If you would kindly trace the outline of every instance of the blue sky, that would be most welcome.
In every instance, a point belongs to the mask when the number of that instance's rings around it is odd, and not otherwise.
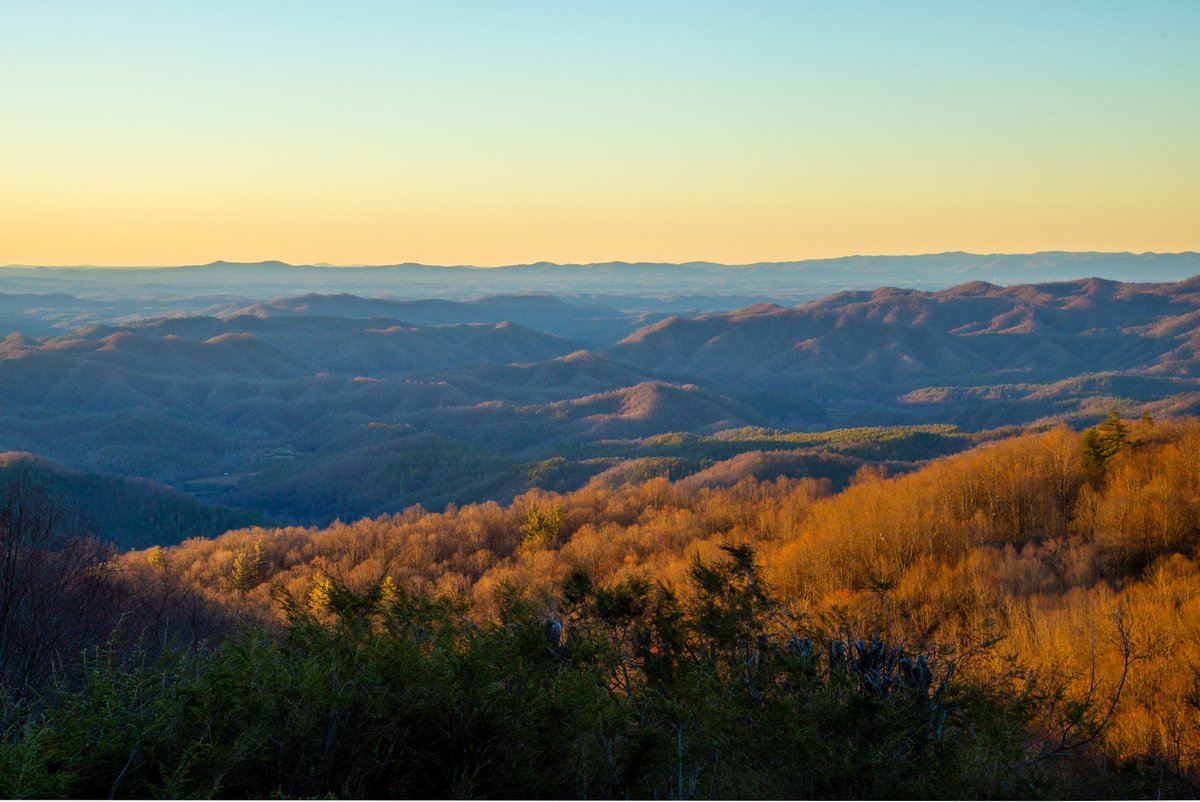
[[[0,3],[0,94],[0,263],[169,263],[225,258],[282,258],[294,261],[500,263],[512,261],[630,259],[749,261],[872,252],[1071,249],[1183,250],[1200,246],[1200,3],[929,3],[69,2]]]

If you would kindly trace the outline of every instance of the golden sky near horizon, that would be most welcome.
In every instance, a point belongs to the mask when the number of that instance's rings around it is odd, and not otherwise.
[[[5,8],[0,34],[0,89],[0,264],[156,265],[275,259],[291,262],[479,264],[703,260],[738,263],[874,253],[1200,250],[1200,3],[1015,4],[989,10],[932,2],[902,9],[886,4],[721,3],[507,4],[468,3],[212,4],[52,2]]]

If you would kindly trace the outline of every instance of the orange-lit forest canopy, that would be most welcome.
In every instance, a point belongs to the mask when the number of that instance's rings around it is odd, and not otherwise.
[[[35,494],[9,498],[0,531],[11,570],[0,577],[7,618],[0,646],[37,647],[37,661],[7,677],[0,701],[0,791],[7,795],[440,795],[823,796],[936,795],[949,786],[975,796],[1148,796],[1196,792],[1200,769],[1200,420],[1126,421],[1114,416],[1086,433],[1059,427],[992,442],[894,477],[866,467],[839,493],[824,479],[779,479],[712,488],[661,479],[621,486],[598,481],[572,493],[529,492],[506,507],[491,503],[393,515],[320,529],[244,529],[171,547],[113,555],[52,526]],[[87,627],[76,633],[38,623],[70,620],[71,599],[87,599]]]
[[[310,599],[331,579],[360,590],[380,581],[465,598],[479,620],[494,615],[497,591],[507,588],[551,608],[554,587],[578,568],[600,583],[647,578],[684,591],[693,555],[715,560],[721,543],[750,543],[765,565],[765,575],[790,613],[805,621],[882,634],[910,648],[935,653],[976,678],[995,680],[1019,665],[1045,677],[1068,678],[1067,694],[1112,693],[1130,657],[1128,677],[1103,740],[1113,756],[1154,758],[1191,777],[1200,769],[1200,733],[1196,690],[1200,674],[1200,423],[1193,420],[1120,422],[1117,433],[1111,421],[1084,435],[1061,427],[995,442],[893,478],[865,468],[845,491],[834,495],[826,482],[811,480],[744,481],[729,489],[693,489],[661,479],[617,488],[597,483],[567,495],[530,492],[506,507],[488,503],[431,513],[420,510],[323,529],[247,529],[157,552],[132,552],[121,557],[122,579],[156,609],[171,605],[165,594],[278,621],[277,591]],[[1108,456],[1090,459],[1098,444]]]

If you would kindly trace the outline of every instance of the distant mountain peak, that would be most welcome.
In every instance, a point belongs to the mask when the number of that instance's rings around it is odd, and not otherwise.
[[[253,262],[237,262],[233,261],[217,260],[197,267],[209,269],[244,269],[248,270],[274,268],[291,268],[295,266],[285,262],[272,260]]]

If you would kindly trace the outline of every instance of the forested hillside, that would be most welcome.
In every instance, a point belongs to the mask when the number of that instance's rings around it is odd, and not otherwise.
[[[1200,713],[1195,692],[1200,662],[1200,421],[1124,420],[1114,415],[1084,434],[1060,427],[997,440],[893,478],[878,466],[863,466],[839,493],[827,479],[744,479],[733,485],[657,478],[637,485],[595,481],[573,493],[532,491],[505,507],[494,503],[398,514],[325,528],[245,529],[172,547],[98,557],[68,584],[107,601],[81,620],[99,634],[125,613],[115,653],[91,663],[88,685],[60,684],[54,696],[10,703],[4,752],[11,795],[33,787],[96,792],[128,762],[124,792],[339,794],[457,793],[807,796],[942,794],[948,781],[977,796],[1191,794],[1200,780]],[[45,676],[45,659],[70,660],[86,634],[59,633],[61,643],[30,656],[25,677]],[[274,767],[275,744],[317,760],[324,773]],[[389,715],[432,728],[421,744]],[[239,701],[236,720],[210,704],[232,692]],[[226,744],[204,732],[247,726],[246,735]],[[512,760],[557,767],[537,778],[520,773]],[[453,738],[474,746],[453,757]],[[38,609],[22,607],[7,630]],[[29,719],[48,702],[50,717]]]
[[[68,470],[25,453],[0,453],[0,497],[11,488],[36,489],[79,530],[86,531],[122,548],[144,548],[158,544],[172,544],[189,537],[211,537],[232,529],[264,523],[263,517],[254,513],[207,505],[168,487],[145,479],[123,478]]]

